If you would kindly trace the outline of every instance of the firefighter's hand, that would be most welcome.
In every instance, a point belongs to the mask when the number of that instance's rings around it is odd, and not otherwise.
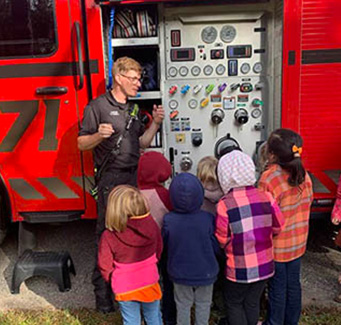
[[[153,107],[153,111],[152,116],[153,114],[153,120],[156,124],[160,125],[162,122],[165,116],[165,113],[162,105],[154,105]]]
[[[111,124],[109,123],[103,123],[99,125],[98,132],[102,139],[103,138],[108,138],[115,132]]]

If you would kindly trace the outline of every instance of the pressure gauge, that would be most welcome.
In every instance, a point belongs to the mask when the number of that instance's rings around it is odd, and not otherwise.
[[[188,68],[184,66],[182,66],[181,68],[180,66],[179,73],[182,77],[183,77],[187,76],[188,72]]]
[[[168,70],[168,73],[170,77],[175,77],[177,74],[177,70],[176,68],[172,66],[172,68],[171,66]]]
[[[204,74],[207,76],[211,75],[213,71],[213,67],[210,65],[206,65],[203,70]]]
[[[198,76],[200,74],[201,70],[202,69],[198,66],[193,66],[191,70],[192,75],[194,76]]]
[[[199,102],[195,99],[191,99],[188,103],[189,108],[194,109],[197,107],[198,103]]]
[[[253,69],[254,73],[261,73],[263,68],[261,63],[259,62],[258,62],[254,64]]]
[[[251,68],[249,64],[248,63],[244,63],[240,66],[242,67],[240,68],[242,73],[245,74],[247,74],[250,70]]]
[[[216,28],[212,26],[208,26],[204,28],[201,33],[201,38],[204,43],[210,44],[214,42],[216,40],[218,33]]]
[[[178,102],[175,100],[171,100],[168,105],[169,105],[169,108],[173,110],[177,108],[178,106]]]
[[[222,41],[226,43],[230,43],[235,39],[236,35],[236,30],[233,26],[229,25],[224,25],[221,30],[220,33],[220,37]]]
[[[253,109],[251,112],[251,116],[254,118],[259,118],[262,114],[262,113],[261,109],[257,108]]]
[[[224,65],[223,64],[219,64],[216,68],[216,74],[219,75],[223,75],[225,73],[226,69]]]

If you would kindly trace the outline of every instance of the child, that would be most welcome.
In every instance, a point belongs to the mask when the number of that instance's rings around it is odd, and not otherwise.
[[[331,216],[331,220],[333,224],[338,225],[340,224],[341,220],[341,175],[340,177],[336,195],[336,199]],[[334,299],[336,302],[341,303],[341,275],[339,275],[338,280],[339,288],[339,292],[337,296]],[[337,247],[341,247],[341,227],[338,232],[338,234],[335,240],[335,244]]]
[[[149,213],[145,199],[138,189],[128,185],[121,185],[114,188],[109,196],[106,217],[106,229],[102,234],[99,246],[98,265],[104,279],[111,282],[112,288],[120,307],[124,325],[139,325],[141,320],[140,309],[142,305],[143,314],[148,325],[162,325],[160,309],[161,290],[158,282],[159,278],[157,263],[162,251],[162,240],[160,230],[156,223]]]
[[[251,158],[246,154],[240,151],[233,151],[220,158],[218,166],[218,176],[224,195],[217,205],[216,236],[227,257],[225,272],[226,277],[225,284],[225,297],[227,308],[228,325],[256,325],[258,320],[261,296],[267,281],[274,273],[273,248],[273,236],[279,233],[284,223],[284,218],[278,206],[270,194],[262,192],[255,187],[255,166]]]
[[[216,213],[216,205],[221,197],[223,196],[220,186],[218,182],[216,173],[218,161],[214,156],[208,156],[201,159],[198,164],[197,169],[197,176],[201,182],[204,188],[204,201],[201,209],[208,212],[212,213],[214,216]]]
[[[150,207],[152,216],[161,229],[164,215],[171,209],[169,191],[162,185],[166,180],[170,178],[172,172],[172,168],[169,162],[161,153],[153,151],[144,153],[140,158],[137,172],[138,176],[138,186],[144,196],[146,197]]]
[[[142,193],[146,198],[149,203],[152,216],[159,226],[161,228],[162,227],[164,215],[171,210],[171,205],[169,195],[169,191],[162,184],[171,176],[172,170],[171,164],[169,162],[160,152],[150,151],[145,153],[140,157],[137,174],[138,174],[138,186]],[[165,325],[176,325],[176,309],[173,291],[173,284],[170,280],[167,273],[167,253],[164,249],[160,263],[160,270],[162,278],[163,291],[162,306],[162,314]]]
[[[300,273],[301,259],[306,249],[309,225],[310,206],[313,198],[312,183],[310,177],[306,172],[301,161],[302,145],[303,142],[301,136],[289,129],[276,129],[270,136],[267,143],[269,164],[268,168],[262,175],[259,181],[259,188],[270,193],[278,204],[285,218],[285,222],[283,230],[274,240],[275,275],[269,282],[269,305],[267,317],[265,324],[298,324],[301,311],[301,296]]]
[[[190,325],[190,313],[192,305],[195,304],[195,324],[200,325],[207,325],[209,320],[213,286],[218,273],[218,265],[215,255],[215,249],[219,248],[214,235],[214,216],[207,212],[200,210],[204,196],[204,190],[200,182],[196,176],[188,173],[181,173],[174,178],[170,186],[170,196],[173,209],[174,210],[164,216],[163,233],[165,248],[168,253],[168,259],[167,268],[170,278],[174,284],[174,292],[177,311],[177,325]]]

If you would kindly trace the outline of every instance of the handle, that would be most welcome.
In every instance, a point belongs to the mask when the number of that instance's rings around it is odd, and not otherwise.
[[[36,88],[36,94],[39,95],[60,95],[65,94],[68,92],[68,88],[66,87],[38,87],[40,88]]]
[[[77,46],[78,56],[78,63],[79,79],[79,83],[78,88],[79,90],[83,88],[84,84],[84,72],[83,59],[81,45],[80,25],[79,23],[80,22],[75,22],[74,25],[75,25],[76,35]]]

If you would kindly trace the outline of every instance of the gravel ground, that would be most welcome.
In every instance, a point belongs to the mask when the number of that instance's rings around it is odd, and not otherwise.
[[[71,274],[72,290],[64,293],[59,291],[55,281],[42,277],[33,277],[21,285],[19,294],[13,295],[9,292],[14,264],[17,258],[17,251],[16,230],[12,231],[0,248],[0,310],[17,309],[41,309],[84,308],[94,308],[94,302],[93,289],[91,283],[91,276],[94,263],[94,235],[95,221],[78,221],[72,223],[57,225],[38,225],[37,232],[38,250],[46,251],[51,250],[68,250],[74,262],[77,274],[75,278]],[[315,243],[309,246],[314,249],[309,249],[303,259],[302,273],[303,305],[315,305],[328,307],[341,305],[332,301],[338,290],[337,281],[338,272],[341,272],[341,253],[333,249],[322,247],[327,241]],[[315,238],[319,234],[312,234]]]

